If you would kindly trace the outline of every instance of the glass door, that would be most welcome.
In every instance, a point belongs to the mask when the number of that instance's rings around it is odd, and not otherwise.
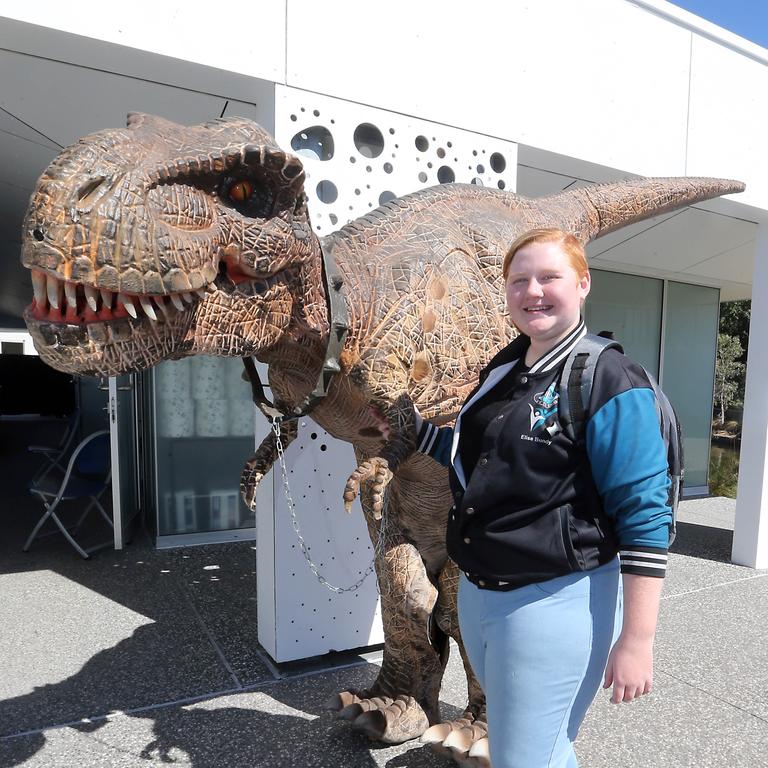
[[[153,371],[156,510],[156,543],[161,547],[251,539],[255,538],[255,515],[242,502],[239,491],[240,475],[244,461],[254,452],[254,410],[249,383],[242,378],[243,364],[239,358],[196,356],[182,360],[161,362]]]
[[[121,376],[109,378],[108,393],[108,410],[111,439],[112,493],[115,549],[122,549],[129,536],[129,530],[140,512],[140,478],[137,469],[137,454],[138,450],[137,429],[139,415],[136,406],[135,390],[136,374],[129,374]]]

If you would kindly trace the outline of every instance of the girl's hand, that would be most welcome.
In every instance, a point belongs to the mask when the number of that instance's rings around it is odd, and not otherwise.
[[[610,652],[606,668],[603,688],[608,688],[613,685],[612,703],[629,702],[641,696],[651,692],[653,681],[653,637],[646,639],[638,639],[626,637],[622,634]]]

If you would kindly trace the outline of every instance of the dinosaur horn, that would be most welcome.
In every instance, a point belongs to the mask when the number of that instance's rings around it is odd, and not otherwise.
[[[744,191],[745,183],[725,179],[690,177],[674,177],[670,178],[643,178],[574,189],[545,198],[542,202],[542,212],[550,216],[554,214],[565,224],[563,228],[574,233],[582,242],[586,243],[621,227],[705,200],[727,194]]]

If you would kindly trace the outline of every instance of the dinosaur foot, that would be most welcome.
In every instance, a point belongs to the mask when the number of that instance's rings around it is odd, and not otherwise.
[[[452,758],[462,768],[491,768],[488,746],[487,727],[484,722],[464,717],[457,720],[437,724],[428,729],[421,737],[422,743],[428,744],[432,749],[443,756]]]
[[[335,695],[328,701],[326,707],[337,712],[337,717],[351,722],[353,729],[362,732],[371,739],[387,744],[399,744],[418,737],[430,726],[426,713],[413,697],[401,695],[394,698],[383,696],[363,698],[354,692],[346,691]]]
[[[343,496],[345,510],[350,513],[352,504],[357,496],[363,483],[367,481],[370,485],[372,512],[375,519],[381,519],[384,502],[384,493],[386,488],[393,476],[387,460],[380,457],[375,457],[360,464],[347,480]]]

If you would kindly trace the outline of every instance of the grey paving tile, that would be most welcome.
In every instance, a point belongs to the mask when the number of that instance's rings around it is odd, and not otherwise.
[[[331,693],[346,687],[363,687],[371,682],[378,670],[372,664],[268,684],[258,690],[211,699],[192,704],[147,710],[80,727],[50,730],[42,734],[0,741],[0,767],[23,765],[29,768],[70,768],[74,766],[141,766],[172,763],[193,768],[260,768],[353,766],[363,768],[443,768],[450,764],[416,742],[390,747],[372,744],[321,708]],[[634,767],[763,768],[768,765],[768,723],[709,694],[662,673],[658,673],[654,694],[630,705],[614,706],[608,703],[608,693],[601,694],[588,715],[577,744],[581,765],[596,768]],[[456,657],[449,665],[442,697],[444,708],[454,713],[463,703],[460,662]]]
[[[151,553],[140,548],[105,554],[86,563],[75,556],[67,559],[41,558],[39,570],[32,570],[30,560],[26,571],[0,574],[0,657],[4,662],[0,679],[0,736],[118,710],[233,688],[234,683],[179,588],[174,585],[151,558]]]
[[[731,564],[731,554],[735,500],[721,497],[688,500],[680,504],[677,537],[671,548],[671,553],[664,594],[667,598],[704,588],[750,578],[755,574],[755,570]]]
[[[601,693],[588,714],[577,741],[577,753],[581,765],[590,768],[614,768],[619,765],[636,768],[763,768],[768,765],[768,723],[711,695],[657,672],[654,693],[630,704],[610,705],[607,691]]]
[[[741,566],[701,558],[677,553],[673,550],[670,556],[663,594],[665,599],[684,594],[701,589],[714,587],[738,581],[751,579],[759,571]],[[709,531],[716,529],[705,529]]]
[[[256,570],[254,545],[251,541],[171,550],[157,554],[177,579],[194,605],[197,612],[241,684],[247,685],[273,678],[270,666],[265,663],[266,654],[258,642]]]
[[[706,497],[682,501],[679,506],[678,513],[678,520],[686,522],[733,530],[735,516],[736,500],[724,497]]]
[[[361,768],[439,768],[449,763],[417,742],[389,747],[373,744],[322,708],[331,693],[349,687],[363,687],[374,680],[377,670],[373,664],[273,683],[260,690],[220,697],[185,706],[175,706],[143,711],[82,727],[48,730],[43,734],[0,741],[0,766],[24,765],[28,768],[69,768],[73,766],[141,766],[170,763],[197,768],[260,768],[353,766]],[[453,700],[444,702],[450,712],[455,712],[459,702]],[[455,664],[449,664],[448,675],[452,677],[460,673]]]
[[[768,623],[768,573],[751,571],[753,577],[717,587],[671,597],[662,601],[656,648],[656,661],[658,670],[732,705],[768,721],[768,643],[765,636]]]

